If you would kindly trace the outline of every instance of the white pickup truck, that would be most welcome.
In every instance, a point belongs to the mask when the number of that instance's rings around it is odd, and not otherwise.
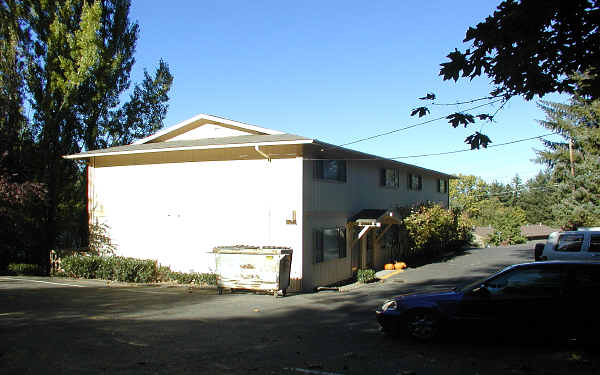
[[[534,252],[534,257],[536,261],[553,260],[570,260],[593,261],[600,261],[600,230],[577,230],[579,231],[554,232],[550,234],[545,244],[541,243],[536,244]]]

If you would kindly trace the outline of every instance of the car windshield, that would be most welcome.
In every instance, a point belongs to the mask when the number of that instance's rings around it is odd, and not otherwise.
[[[454,288],[454,290],[464,293],[471,291],[476,288],[480,286],[487,280],[494,276],[503,271],[506,267],[503,267],[498,270],[492,274],[493,275],[483,277],[471,282],[464,284],[462,284]]]

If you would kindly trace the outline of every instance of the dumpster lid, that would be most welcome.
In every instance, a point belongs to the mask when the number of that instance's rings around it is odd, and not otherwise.
[[[293,250],[289,247],[277,246],[266,246],[258,247],[260,246],[238,245],[231,246],[218,246],[213,248],[213,253],[228,254],[253,254],[257,255],[272,254],[292,254]]]

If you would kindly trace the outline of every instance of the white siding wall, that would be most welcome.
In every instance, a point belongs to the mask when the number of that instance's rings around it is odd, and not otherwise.
[[[209,271],[215,268],[213,255],[209,254],[214,246],[239,244],[288,246],[294,249],[292,265],[292,278],[301,278],[302,274],[302,200],[302,160],[297,159],[226,161],[196,162],[134,165],[93,168],[93,183],[92,190],[94,215],[110,226],[111,236],[118,247],[121,255],[142,258],[156,259],[161,263],[182,271]],[[297,225],[286,224],[286,219],[291,219],[293,209],[297,212]]]
[[[314,160],[304,160],[304,187],[303,191],[304,207],[304,285],[306,289],[322,285],[330,284],[351,277],[351,251],[359,251],[359,246],[347,250],[347,257],[314,264],[313,233],[315,229],[338,227],[344,227],[349,218],[363,209],[388,209],[394,206],[406,206],[425,201],[435,201],[447,206],[447,193],[437,193],[438,177],[414,170],[401,169],[400,184],[399,189],[382,187],[380,173],[384,165],[375,161],[347,161],[347,183],[315,179],[313,176]],[[418,174],[422,176],[422,191],[408,191],[408,173]]]

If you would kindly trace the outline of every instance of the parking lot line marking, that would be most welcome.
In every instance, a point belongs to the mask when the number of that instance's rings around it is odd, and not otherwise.
[[[79,287],[85,287],[86,286],[73,284],[60,283],[44,281],[36,280],[23,279],[19,278],[9,277],[2,277],[0,279],[11,280],[15,280],[33,282],[49,284],[64,286]]]
[[[390,277],[399,273],[401,273],[405,271],[403,270],[397,270],[394,272],[388,273],[388,274],[381,277],[379,278],[382,280],[386,279]]]
[[[298,368],[284,368],[284,370],[286,370],[304,373],[310,374],[321,375],[342,375],[344,374],[329,372],[314,370],[313,370]]]

